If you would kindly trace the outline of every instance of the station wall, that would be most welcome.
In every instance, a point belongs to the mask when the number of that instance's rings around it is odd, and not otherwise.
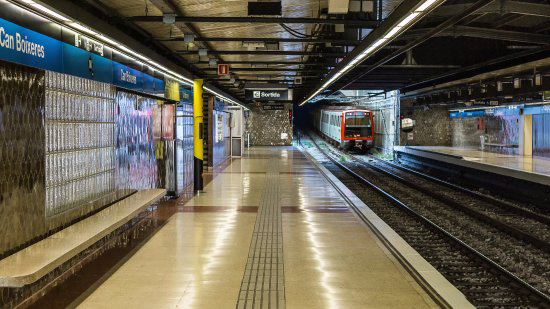
[[[248,115],[246,128],[250,139],[250,146],[288,146],[292,144],[292,122],[289,114],[293,109],[292,103],[284,103],[284,110],[264,110],[263,106],[257,106],[251,107],[251,110]]]
[[[0,236],[0,257],[8,250],[29,240],[47,229],[45,204],[45,130],[41,115],[44,108],[45,78],[44,71],[0,61],[0,225],[2,229]]]

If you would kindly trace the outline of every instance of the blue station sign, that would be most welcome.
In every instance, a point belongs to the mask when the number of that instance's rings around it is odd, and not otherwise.
[[[59,72],[63,70],[62,55],[62,43],[59,41],[31,30],[25,28],[0,18],[0,59],[32,67]]]

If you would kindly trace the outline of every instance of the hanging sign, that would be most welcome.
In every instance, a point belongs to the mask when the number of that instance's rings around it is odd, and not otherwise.
[[[289,89],[279,90],[263,90],[249,89],[245,89],[245,96],[246,100],[259,101],[285,101],[289,100]]]

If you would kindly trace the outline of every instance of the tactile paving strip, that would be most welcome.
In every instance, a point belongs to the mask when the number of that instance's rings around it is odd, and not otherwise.
[[[282,242],[282,218],[280,206],[278,202],[279,196],[279,187],[278,183],[279,173],[276,165],[271,165],[266,176],[266,186],[258,212],[254,228],[246,266],[237,304],[237,309],[251,308],[262,309],[266,309],[285,308],[284,276]]]

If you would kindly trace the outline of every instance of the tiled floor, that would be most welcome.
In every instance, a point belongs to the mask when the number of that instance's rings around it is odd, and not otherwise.
[[[550,158],[511,155],[495,153],[486,151],[481,151],[476,148],[447,147],[443,146],[409,146],[410,148],[435,152],[452,155],[461,156],[466,160],[481,163],[507,168],[528,172],[531,172],[550,176]]]
[[[299,151],[289,147],[267,148],[252,148],[245,158],[234,161],[205,187],[205,191],[180,207],[180,211],[131,258],[81,304],[79,308],[237,308],[297,308],[427,308],[436,307],[420,288],[378,245],[373,234],[348,210],[344,201],[319,172]]]

